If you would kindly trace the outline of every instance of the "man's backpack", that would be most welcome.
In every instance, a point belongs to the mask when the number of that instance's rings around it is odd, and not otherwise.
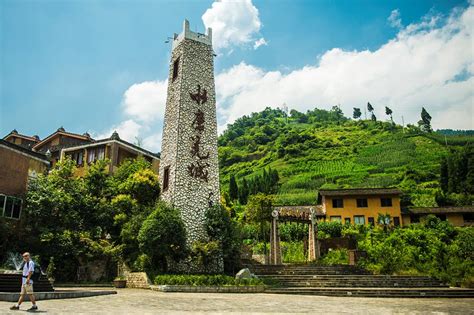
[[[42,274],[41,270],[41,266],[39,264],[35,264],[34,270],[32,275],[31,278],[34,281],[38,281],[40,278]]]

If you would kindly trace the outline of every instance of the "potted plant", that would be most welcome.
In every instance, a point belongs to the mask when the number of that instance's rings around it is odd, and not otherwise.
[[[117,288],[125,288],[126,286],[127,281],[125,277],[126,276],[117,276],[113,281],[114,287]]]
[[[50,285],[54,285],[55,279],[54,274],[56,269],[54,261],[54,257],[51,257],[47,268],[46,271],[48,279],[48,281],[52,284]]]

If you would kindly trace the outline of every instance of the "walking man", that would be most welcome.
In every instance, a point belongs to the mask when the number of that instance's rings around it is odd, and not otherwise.
[[[17,304],[9,308],[12,310],[19,310],[20,306],[23,301],[26,293],[29,297],[32,303],[32,307],[27,311],[36,311],[38,308],[36,304],[35,298],[33,290],[33,280],[30,278],[33,276],[35,264],[31,259],[30,255],[27,251],[22,255],[24,261],[23,265],[22,282],[21,291],[19,299]]]

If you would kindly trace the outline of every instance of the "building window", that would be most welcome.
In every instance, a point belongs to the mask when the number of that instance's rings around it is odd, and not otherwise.
[[[351,218],[345,218],[345,224],[351,224]]]
[[[179,57],[174,61],[173,66],[173,74],[172,81],[173,81],[178,77],[179,67],[179,63],[180,59]]]
[[[364,225],[365,223],[365,216],[354,216],[354,222],[355,224]]]
[[[332,199],[332,202],[333,208],[343,208],[343,199],[341,198],[334,198],[336,199]]]
[[[77,167],[78,166],[82,166],[83,164],[83,151],[79,151],[71,154],[71,159],[76,162]]]
[[[97,150],[97,159],[99,160],[103,160],[105,157],[105,147],[99,147]]]
[[[17,198],[10,196],[0,195],[0,213],[1,213],[3,217],[14,219],[19,219],[21,214],[22,200],[22,199]]]
[[[381,198],[381,206],[384,207],[392,207],[392,198]]]
[[[330,221],[333,222],[333,221],[337,222],[341,222],[341,216],[330,216]]]
[[[394,226],[400,226],[400,218],[398,217],[393,217],[393,220]]]
[[[360,208],[366,208],[368,207],[368,203],[367,198],[358,198],[356,199],[357,207]]]
[[[163,182],[163,186],[162,190],[165,191],[168,189],[169,185],[169,179],[170,167],[168,166],[164,168]]]
[[[464,213],[463,216],[463,221],[466,223],[470,223],[474,222],[474,213]]]
[[[368,221],[369,225],[374,226],[375,222],[374,217],[368,217]]]
[[[90,164],[98,160],[102,160],[105,159],[105,147],[99,147],[97,148],[93,148],[88,150],[88,155],[87,160],[88,164]]]
[[[87,160],[88,164],[90,164],[94,162],[96,158],[96,151],[94,149],[90,149],[89,151],[88,149],[88,155]]]

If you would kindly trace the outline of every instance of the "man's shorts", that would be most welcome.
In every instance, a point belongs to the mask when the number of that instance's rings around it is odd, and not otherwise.
[[[33,285],[31,284],[23,284],[21,288],[21,294],[29,294],[27,295],[33,294]]]

